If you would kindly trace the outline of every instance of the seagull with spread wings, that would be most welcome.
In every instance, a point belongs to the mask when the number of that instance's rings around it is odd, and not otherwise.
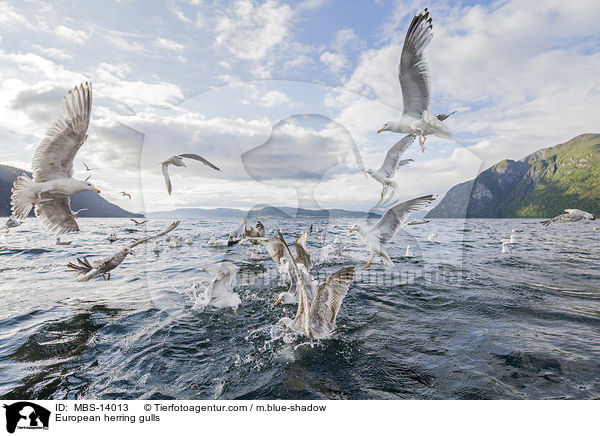
[[[86,82],[70,91],[63,99],[63,115],[47,132],[45,137],[37,149],[32,162],[33,179],[24,174],[18,177],[13,186],[11,198],[12,212],[16,219],[25,220],[34,205],[36,214],[48,231],[59,234],[78,231],[79,227],[70,206],[70,197],[84,191],[101,192],[89,182],[74,179],[73,161],[77,153],[86,140],[92,105],[92,86]]]
[[[279,322],[294,331],[310,338],[320,339],[329,337],[336,332],[335,321],[343,300],[349,289],[355,274],[354,267],[343,268],[327,277],[328,278],[317,286],[314,297],[310,305],[304,278],[283,237],[279,234],[280,239],[292,261],[293,270],[296,275],[296,283],[298,298],[298,306],[295,318],[284,317]]]
[[[360,238],[367,246],[371,252],[371,257],[363,268],[368,268],[375,257],[379,255],[388,266],[394,267],[394,264],[385,250],[385,246],[405,224],[410,214],[422,210],[437,198],[433,195],[428,195],[420,197],[395,205],[386,212],[374,226],[368,228],[357,224],[350,229],[350,233],[356,230]]]
[[[410,163],[414,159],[404,159],[400,160],[401,155],[414,143],[415,135],[407,135],[391,147],[386,154],[384,161],[378,170],[367,169],[366,172],[368,174],[374,179],[383,185],[380,198],[382,201],[389,187],[393,192],[392,196],[399,191],[399,187],[397,183],[392,180],[395,174],[396,170],[400,167]]]
[[[124,197],[128,197],[131,201],[132,197],[131,194],[128,193],[124,191],[122,191],[121,190],[120,195]]]
[[[147,219],[140,221],[138,221],[132,218],[129,219],[137,226],[145,224],[145,223],[149,221]]]
[[[161,231],[151,236],[138,239],[132,243],[115,253],[100,260],[94,261],[90,261],[86,258],[78,258],[76,263],[70,261],[67,265],[70,271],[76,272],[77,276],[82,275],[84,276],[77,280],[81,282],[86,282],[97,276],[101,276],[105,281],[110,280],[111,274],[110,272],[121,264],[129,254],[132,254],[132,249],[137,246],[154,240],[174,230],[180,223],[180,221],[175,221]]]
[[[201,162],[205,165],[217,171],[221,171],[220,169],[207,160],[200,156],[196,154],[178,154],[171,157],[161,163],[162,167],[162,170],[166,185],[169,196],[172,192],[172,187],[170,178],[168,170],[169,165],[173,165],[179,167],[186,167],[184,160],[184,158],[192,159]]]
[[[429,110],[431,102],[430,80],[427,63],[424,55],[424,51],[431,41],[433,36],[431,20],[429,16],[429,10],[425,10],[416,14],[411,23],[406,35],[398,68],[399,79],[402,91],[403,101],[403,113],[400,119],[387,122],[378,132],[387,131],[417,135],[423,152],[424,150],[425,136],[433,134],[440,137],[449,139],[453,137],[443,121],[454,113],[433,115]]]
[[[551,219],[540,222],[544,225],[547,226],[554,222],[558,222],[567,223],[576,222],[580,221],[584,219],[591,220],[595,220],[596,216],[590,213],[577,209],[565,209],[565,213],[557,216]]]

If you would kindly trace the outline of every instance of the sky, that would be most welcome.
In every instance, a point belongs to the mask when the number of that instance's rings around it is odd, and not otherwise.
[[[247,209],[260,204],[369,210],[379,198],[380,185],[360,171],[359,160],[368,168],[378,168],[387,151],[402,136],[391,132],[375,133],[385,122],[400,116],[403,103],[396,69],[406,28],[419,8],[429,7],[435,34],[426,52],[431,78],[433,113],[459,111],[446,121],[454,140],[428,137],[424,154],[416,142],[403,157],[415,159],[396,174],[400,201],[431,193],[441,196],[454,184],[474,178],[480,171],[503,159],[519,159],[534,151],[566,141],[579,134],[600,132],[600,2],[593,0],[459,2],[305,0],[286,2],[274,0],[189,0],[154,2],[129,0],[94,2],[62,1],[0,1],[0,163],[30,170],[32,157],[45,132],[61,114],[61,99],[71,88],[86,80],[93,84],[94,102],[88,139],[75,159],[75,178],[87,178],[83,162],[93,169],[91,179],[105,198],[130,211],[155,211],[186,207],[233,207]],[[198,153],[221,168],[220,173],[191,161],[186,168],[170,168],[173,195],[166,194],[160,162],[177,153]],[[120,195],[121,190],[132,194],[132,199]]]

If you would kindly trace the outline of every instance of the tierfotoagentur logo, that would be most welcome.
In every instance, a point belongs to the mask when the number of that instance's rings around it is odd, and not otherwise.
[[[8,405],[4,404],[6,419],[6,429],[10,434],[14,433],[16,429],[25,429],[29,430],[36,429],[48,429],[51,412],[43,407],[31,402],[22,401]]]

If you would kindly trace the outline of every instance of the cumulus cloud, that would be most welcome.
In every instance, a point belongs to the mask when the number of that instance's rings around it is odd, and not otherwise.
[[[273,48],[282,43],[289,33],[288,25],[293,15],[292,9],[287,5],[279,3],[273,0],[268,0],[258,6],[248,0],[237,0],[227,15],[222,15],[216,22],[216,45],[227,50],[239,58],[246,60],[259,61],[265,58]]]

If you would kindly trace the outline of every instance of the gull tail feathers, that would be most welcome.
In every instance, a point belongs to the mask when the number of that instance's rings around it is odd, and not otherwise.
[[[93,269],[92,265],[90,264],[87,258],[82,258],[84,259],[77,258],[77,263],[69,262],[67,265],[68,271],[72,271],[76,273],[77,276],[88,273],[89,272]]]
[[[36,198],[36,193],[34,188],[35,184],[32,179],[25,174],[23,174],[17,178],[13,185],[11,198],[12,214],[19,220],[24,220],[29,214],[33,206],[33,202]]]
[[[436,136],[448,139],[452,139],[452,135],[447,126],[440,120],[429,111],[425,110],[422,114],[422,120],[426,123],[432,128],[433,132]]]

